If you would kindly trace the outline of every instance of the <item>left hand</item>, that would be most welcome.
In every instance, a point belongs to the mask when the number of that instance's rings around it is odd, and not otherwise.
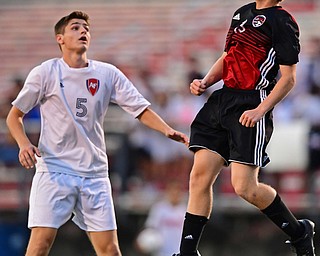
[[[166,135],[169,138],[178,142],[180,142],[186,145],[187,146],[189,146],[189,140],[188,136],[183,133],[180,132],[175,130],[169,130]]]
[[[245,111],[241,116],[239,120],[239,121],[243,126],[248,127],[254,127],[257,122],[260,121],[264,114],[265,113],[261,113],[257,108],[254,109]]]

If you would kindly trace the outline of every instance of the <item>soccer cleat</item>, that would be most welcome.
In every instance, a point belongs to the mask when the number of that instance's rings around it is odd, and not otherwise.
[[[183,255],[179,253],[178,254],[174,254],[171,256],[201,256],[198,250],[196,253],[197,254],[194,254],[190,255],[192,254],[188,255]]]
[[[289,240],[285,242],[289,244],[290,244],[293,250],[296,254],[298,256],[315,256],[315,250],[313,242],[313,238],[315,233],[314,228],[315,228],[315,224],[311,221],[307,219],[299,220],[299,222],[303,224],[305,228],[305,232],[303,236],[300,238],[294,241]]]

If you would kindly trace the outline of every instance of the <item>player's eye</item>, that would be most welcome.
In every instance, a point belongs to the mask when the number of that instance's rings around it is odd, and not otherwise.
[[[84,26],[84,28],[88,33],[89,31],[89,27],[88,26]]]

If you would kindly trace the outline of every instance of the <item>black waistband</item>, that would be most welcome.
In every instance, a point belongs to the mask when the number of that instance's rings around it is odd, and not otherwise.
[[[256,94],[261,92],[262,91],[268,92],[267,93],[268,95],[270,91],[266,89],[260,90],[250,90],[238,89],[229,87],[225,85],[223,85],[222,90],[224,90],[236,93],[249,94]]]

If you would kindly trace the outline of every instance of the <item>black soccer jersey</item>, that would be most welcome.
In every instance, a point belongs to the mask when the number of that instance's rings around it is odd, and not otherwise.
[[[227,87],[248,90],[272,89],[276,81],[275,80],[279,70],[279,65],[292,65],[298,62],[298,55],[300,51],[299,36],[299,28],[297,23],[293,17],[280,6],[276,6],[258,10],[255,3],[251,3],[238,9],[233,16],[230,28],[227,35],[225,47],[227,54],[224,60],[223,80]]]

